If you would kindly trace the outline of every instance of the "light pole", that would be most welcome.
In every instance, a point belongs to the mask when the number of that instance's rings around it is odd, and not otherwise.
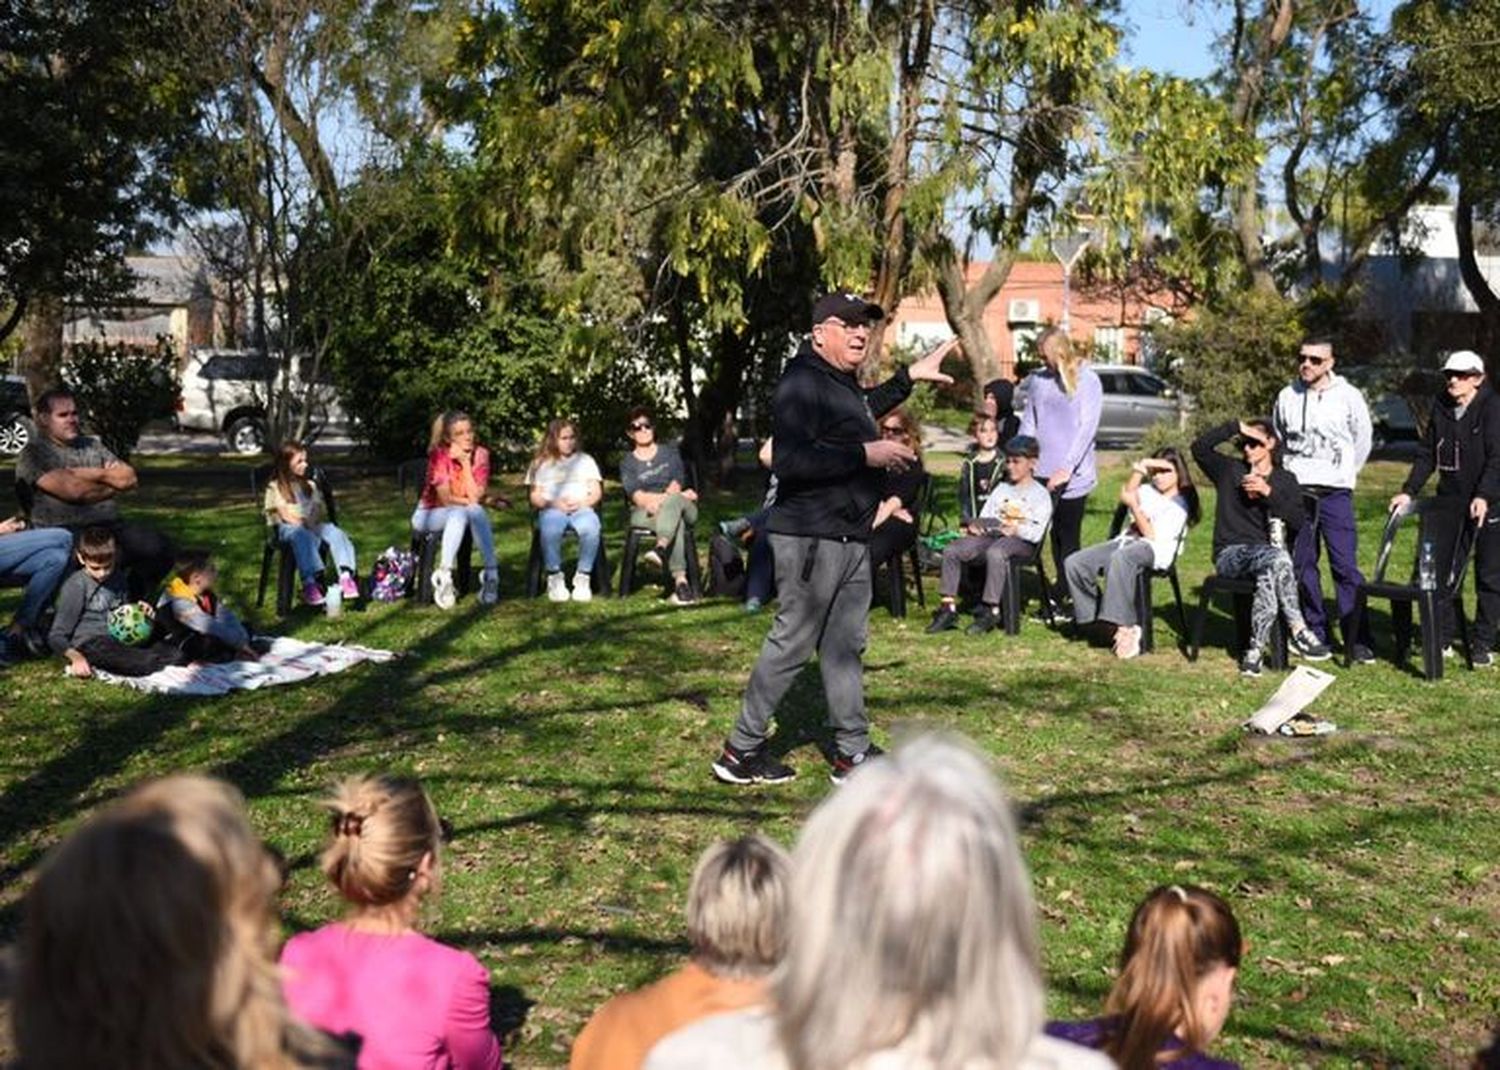
[[[1060,326],[1066,334],[1070,332],[1071,275],[1072,269],[1091,241],[1090,234],[1079,232],[1053,239],[1051,246],[1052,251],[1063,267],[1063,306]]]

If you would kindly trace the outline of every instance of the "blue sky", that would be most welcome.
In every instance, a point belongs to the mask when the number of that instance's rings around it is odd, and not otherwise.
[[[1132,66],[1143,67],[1193,78],[1210,74],[1213,68],[1211,50],[1213,38],[1226,23],[1228,8],[1215,4],[1185,0],[1124,0],[1122,8],[1129,31],[1124,49],[1126,61]]]

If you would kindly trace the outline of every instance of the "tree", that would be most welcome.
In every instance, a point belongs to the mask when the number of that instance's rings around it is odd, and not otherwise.
[[[27,318],[24,368],[33,394],[55,381],[60,357],[64,301],[105,305],[131,285],[122,260],[127,250],[141,246],[178,213],[181,201],[172,180],[176,164],[195,150],[197,110],[207,88],[179,48],[177,5],[171,0],[82,0],[70,3],[41,0],[6,6],[0,16],[0,165],[7,179],[0,187],[0,284],[10,305],[0,340]]]

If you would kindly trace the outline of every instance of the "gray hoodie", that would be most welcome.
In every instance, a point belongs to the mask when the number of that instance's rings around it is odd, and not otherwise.
[[[1372,424],[1367,404],[1359,388],[1335,373],[1330,373],[1330,382],[1324,390],[1311,389],[1299,379],[1283,389],[1278,396],[1273,417],[1285,467],[1303,486],[1351,489],[1372,448]]]

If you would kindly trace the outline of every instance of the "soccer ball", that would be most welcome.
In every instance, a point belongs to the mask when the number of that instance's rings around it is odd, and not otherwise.
[[[108,623],[109,635],[123,644],[133,646],[144,644],[151,636],[154,625],[154,609],[146,602],[127,602],[115,607],[109,614]]]

